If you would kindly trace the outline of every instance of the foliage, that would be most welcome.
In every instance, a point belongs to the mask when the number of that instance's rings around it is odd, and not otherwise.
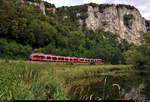
[[[150,64],[150,60],[149,62],[150,56],[150,46],[149,48],[150,40],[150,33],[147,33],[143,35],[142,44],[139,46],[135,47],[131,49],[126,52],[125,53],[126,59],[129,64],[130,64],[130,63],[134,65],[134,68],[141,69],[145,69],[149,68]]]
[[[32,48],[31,47],[27,45],[28,46],[24,46],[15,42],[16,41],[8,41],[5,39],[0,39],[0,54],[1,56],[0,57],[3,58],[11,58],[15,59],[22,58],[27,59],[32,51]]]
[[[134,6],[122,4],[118,4],[117,7],[118,8],[123,8],[124,7],[131,10],[136,9]]]
[[[99,12],[102,13],[103,13],[104,9],[108,7],[112,7],[114,5],[112,4],[100,4],[99,7]]]
[[[67,65],[73,65],[73,63],[72,62],[68,62]]]
[[[75,80],[75,79],[86,78],[88,77],[97,75],[101,73],[106,73],[104,72],[109,73],[110,71],[121,70],[129,70],[131,69],[130,66],[121,66],[117,65],[119,66],[107,65],[90,65],[92,66],[86,65],[88,66],[84,65],[79,65],[81,66],[77,65],[73,65],[75,66],[71,66],[71,69],[69,65],[68,68],[71,70],[67,70],[63,71],[62,76],[66,83],[69,83]],[[68,66],[64,67],[67,68],[67,67]]]
[[[81,57],[92,58],[102,58],[104,61],[104,63],[117,64],[124,64],[125,62],[123,55],[123,52],[127,51],[130,47],[128,43],[122,40],[120,44],[117,40],[118,36],[115,35],[109,32],[104,32],[101,30],[94,32],[89,30],[85,27],[79,30],[79,25],[78,20],[79,18],[84,20],[88,15],[86,14],[88,5],[80,6],[67,7],[57,8],[56,13],[46,16],[42,14],[41,10],[37,7],[33,5],[23,4],[10,0],[2,0],[2,3],[0,3],[0,36],[4,41],[0,41],[1,45],[0,53],[1,53],[3,57],[9,57],[14,58],[28,56],[31,54],[31,50],[33,51],[35,50],[42,53],[58,55],[69,56]],[[52,6],[46,3],[45,1],[45,5]],[[63,19],[65,15],[68,18]],[[77,13],[81,14],[77,17]],[[104,7],[109,5],[105,4]],[[9,39],[8,41],[4,39]],[[10,44],[10,42],[14,42]],[[3,46],[6,45],[7,47]],[[89,4],[94,5],[95,4]]]
[[[43,0],[23,0],[25,1],[34,2],[38,2],[38,3],[42,1]]]
[[[90,65],[96,65],[96,63],[94,62],[90,62]]]
[[[135,19],[133,15],[131,14],[125,14],[123,19],[124,21],[124,25],[128,27],[129,28],[131,24],[132,26],[132,23],[130,23],[132,19]]]

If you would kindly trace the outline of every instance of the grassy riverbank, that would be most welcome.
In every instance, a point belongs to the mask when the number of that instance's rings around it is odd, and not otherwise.
[[[51,100],[66,100],[70,98],[64,93],[66,92],[65,88],[66,86],[77,78],[82,78],[96,75],[100,73],[110,73],[115,71],[116,70],[127,70],[131,69],[130,66],[124,65],[98,65],[78,64],[73,65],[65,64],[58,64],[58,65],[46,63],[46,62],[36,64],[38,63],[17,62],[1,61],[0,64],[0,100],[19,100],[17,99],[26,100],[38,100],[42,99]]]

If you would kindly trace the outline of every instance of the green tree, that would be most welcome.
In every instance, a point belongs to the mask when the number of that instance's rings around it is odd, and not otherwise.
[[[150,56],[150,45],[149,47],[150,41],[150,33],[146,33],[146,35],[145,33],[141,41],[142,43],[141,45],[133,48],[134,49],[128,50],[127,53],[126,51],[124,55],[125,55],[127,62],[127,63],[132,64],[133,64],[135,68],[142,69],[149,68],[150,64],[150,60],[149,62]]]

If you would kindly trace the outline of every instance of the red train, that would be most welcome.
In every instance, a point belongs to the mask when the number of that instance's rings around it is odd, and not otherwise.
[[[46,54],[38,53],[33,53],[35,54],[31,54],[29,58],[30,60],[43,61],[59,62],[75,62],[79,63],[84,62],[95,62],[102,63],[103,62],[102,59],[94,59],[82,58],[70,57],[58,56]]]

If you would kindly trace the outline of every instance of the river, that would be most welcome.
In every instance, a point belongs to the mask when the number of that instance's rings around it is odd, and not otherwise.
[[[74,80],[74,82],[78,82],[78,84],[72,84],[72,85],[69,92],[68,91],[68,96],[69,96],[71,100],[141,100],[150,99],[150,72],[135,72],[131,71],[133,72],[128,72],[116,73],[112,75],[100,75],[92,77],[86,78],[86,81],[84,77],[82,80],[82,78]]]

